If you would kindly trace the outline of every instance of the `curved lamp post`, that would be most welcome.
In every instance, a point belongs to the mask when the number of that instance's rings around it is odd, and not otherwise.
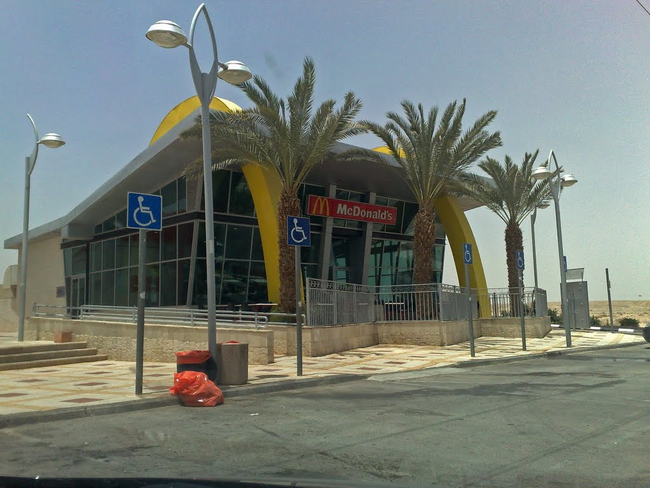
[[[567,173],[562,176],[562,171],[557,162],[554,152],[551,150],[550,154],[546,162],[539,166],[532,173],[532,177],[539,181],[548,179],[552,197],[554,201],[556,220],[561,284],[561,306],[566,338],[566,346],[571,348],[571,335],[570,326],[567,313],[568,311],[568,302],[566,280],[566,271],[564,267],[562,235],[559,201],[561,188],[569,187],[577,183],[577,179],[572,175]],[[555,171],[551,171],[549,167],[552,158],[555,165]]]
[[[25,162],[25,179],[24,202],[23,227],[22,238],[21,268],[20,291],[19,316],[18,331],[18,342],[24,341],[24,331],[26,299],[27,265],[28,241],[29,217],[30,193],[30,185],[31,175],[34,169],[37,159],[40,145],[54,149],[62,146],[66,143],[59,134],[53,133],[46,133],[40,140],[33,118],[27,114],[33,128],[35,140],[35,144],[30,156],[26,157]]]
[[[216,361],[215,272],[213,197],[209,107],[214,95],[218,78],[235,85],[241,84],[251,78],[251,72],[244,64],[238,61],[231,61],[224,63],[219,62],[217,52],[217,46],[213,28],[205,4],[201,4],[196,11],[192,20],[188,39],[179,25],[167,20],[158,21],[150,27],[146,34],[147,38],[161,47],[169,49],[184,46],[189,49],[189,58],[192,77],[201,106],[204,181],[207,284],[208,332],[208,346],[212,356]],[[195,29],[198,18],[202,13],[205,18],[211,38],[213,55],[213,61],[209,72],[205,73],[200,70],[193,45]]]
[[[538,304],[539,302],[537,295],[538,289],[538,276],[536,254],[535,227],[534,227],[536,219],[537,211],[539,209],[544,209],[549,207],[549,201],[543,200],[537,204],[531,216],[531,225],[532,247],[533,260],[534,282],[534,295],[535,303]]]

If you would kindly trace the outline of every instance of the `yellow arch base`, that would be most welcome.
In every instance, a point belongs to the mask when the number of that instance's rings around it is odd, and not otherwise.
[[[268,300],[278,303],[280,292],[278,230],[277,225],[277,210],[281,189],[280,179],[275,175],[254,164],[246,164],[242,169],[251,192],[257,216],[265,261],[267,280]],[[200,107],[200,101],[196,95],[184,101],[171,110],[159,125],[151,140],[149,145],[153,144],[176,125],[187,117]],[[241,110],[241,108],[232,102],[214,97],[210,105],[211,110],[231,112]]]
[[[491,317],[489,298],[487,294],[487,284],[478,247],[467,219],[454,196],[444,196],[437,199],[434,204],[435,210],[445,230],[452,252],[460,285],[465,286],[465,278],[463,254],[463,243],[468,243],[472,245],[473,255],[473,263],[470,267],[469,273],[470,287],[477,289],[479,294],[480,316],[486,318]]]

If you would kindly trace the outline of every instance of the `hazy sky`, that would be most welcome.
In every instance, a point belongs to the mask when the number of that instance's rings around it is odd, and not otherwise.
[[[570,268],[584,266],[591,299],[606,299],[604,268],[610,267],[613,299],[650,299],[649,214],[650,94],[650,18],[634,0],[392,1],[223,0],[206,2],[216,31],[220,59],[240,59],[285,96],[300,73],[303,57],[313,56],[318,70],[318,100],[354,91],[364,102],[362,117],[383,122],[386,111],[397,110],[403,98],[431,107],[467,97],[466,126],[487,110],[499,110],[493,129],[502,132],[503,147],[489,154],[501,160],[506,153],[519,162],[525,152],[540,148],[540,163],[553,148],[560,163],[580,181],[562,194],[561,203],[565,250]],[[0,1],[0,242],[21,232],[25,157],[33,147],[33,134],[25,113],[32,113],[40,132],[62,133],[68,144],[57,150],[42,149],[32,179],[31,228],[64,215],[145,148],[161,119],[179,102],[195,94],[185,49],[163,50],[143,37],[150,24],[162,18],[176,21],[187,31],[198,1]],[[479,209],[467,213],[480,248],[490,288],[506,286],[504,224],[490,211]],[[559,267],[553,207],[539,213],[536,228],[540,284],[553,300],[559,297]],[[530,222],[523,224],[527,284],[532,285]],[[216,94],[240,104],[248,104],[237,88],[221,83]],[[196,44],[200,57],[206,61],[210,49],[201,24]],[[0,274],[18,259],[15,251],[0,250]],[[457,284],[454,267],[448,258],[443,281]],[[370,148],[379,144],[371,135],[349,141]]]

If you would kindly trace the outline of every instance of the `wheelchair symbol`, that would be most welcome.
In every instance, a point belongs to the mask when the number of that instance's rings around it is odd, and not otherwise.
[[[291,230],[291,238],[296,244],[300,244],[308,239],[305,233],[303,228],[298,226],[298,218],[293,218],[293,226]],[[296,237],[300,234],[300,238]]]
[[[463,246],[463,251],[464,263],[467,264],[472,264],[472,248],[470,244],[465,243]]]
[[[133,215],[133,219],[135,223],[142,227],[148,227],[157,222],[156,221],[150,207],[145,206],[143,205],[144,197],[142,196],[137,196],[138,203],[138,207],[134,210]],[[148,222],[142,221],[138,218],[138,214],[143,214],[148,215]]]
[[[519,251],[516,254],[516,263],[517,269],[522,270],[524,269],[524,257],[523,252]]]

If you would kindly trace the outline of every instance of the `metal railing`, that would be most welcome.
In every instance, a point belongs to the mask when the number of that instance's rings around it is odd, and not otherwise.
[[[374,322],[375,318],[376,303],[374,290],[367,286],[308,278],[306,290],[306,322],[308,326],[329,325]]]
[[[307,282],[306,297],[307,326],[348,324],[379,321],[448,321],[468,319],[467,295],[465,289],[458,286],[442,284],[392,285],[374,287],[309,278]],[[547,315],[546,291],[538,288],[536,296],[534,288],[525,288],[522,303],[518,292],[511,293],[508,289],[489,289],[481,294],[475,289],[471,290],[472,298],[471,314],[473,318],[478,318],[481,314],[480,306],[489,307],[492,317],[519,317],[520,312],[529,317],[541,317]]]

